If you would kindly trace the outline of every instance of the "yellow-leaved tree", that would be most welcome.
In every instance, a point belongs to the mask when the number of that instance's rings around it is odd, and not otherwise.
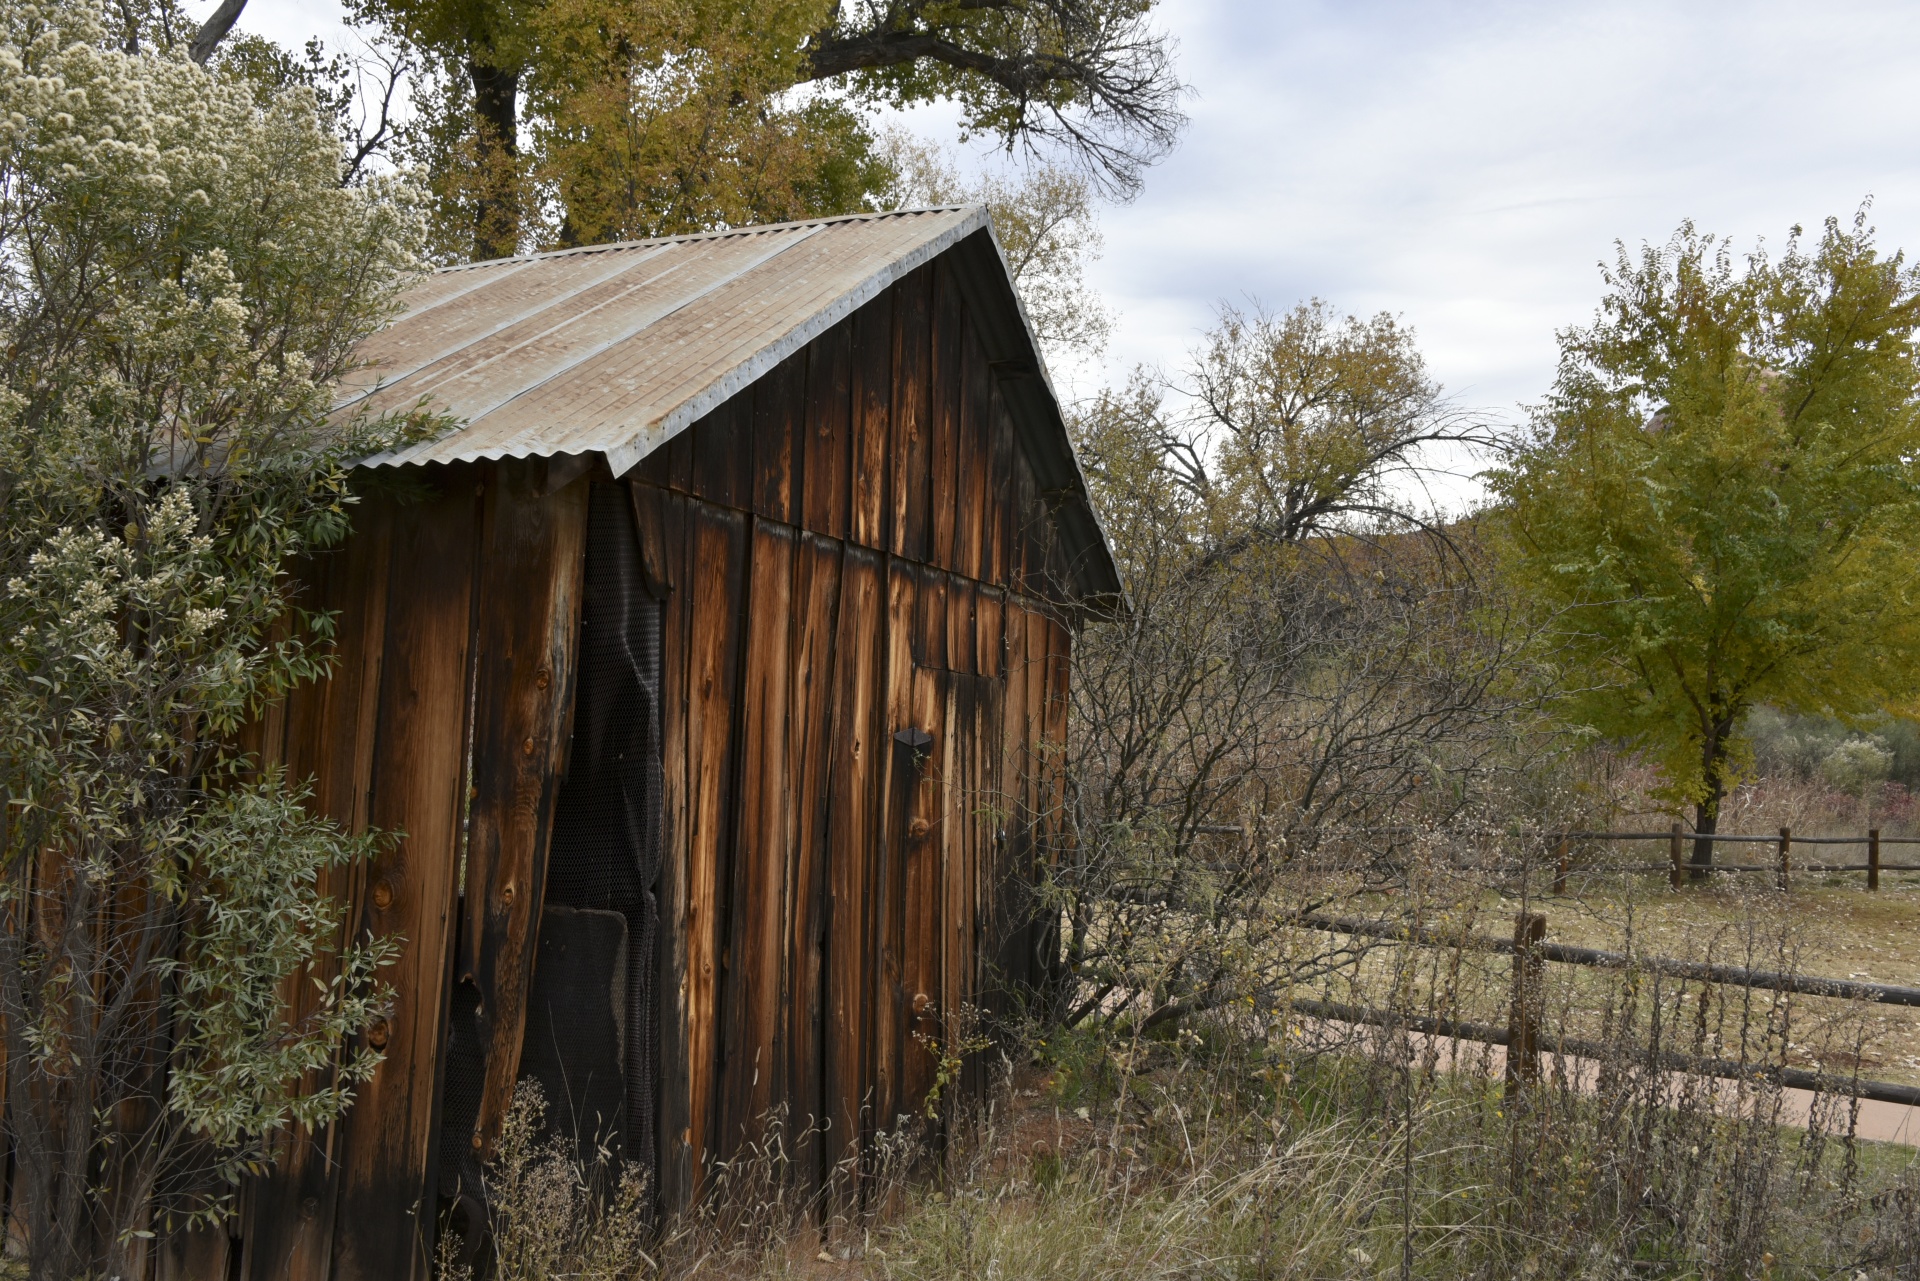
[[[1920,271],[1878,251],[1862,211],[1848,226],[1832,219],[1812,245],[1796,227],[1777,259],[1760,250],[1738,259],[1725,241],[1683,225],[1667,245],[1618,254],[1596,322],[1562,333],[1558,380],[1511,459],[1492,475],[1506,564],[1517,584],[1557,613],[1572,714],[1595,735],[1645,752],[1664,766],[1671,800],[1693,805],[1697,832],[1716,832],[1721,802],[1743,766],[1742,717],[1758,704],[1853,718],[1908,705],[1920,690],[1920,375],[1913,339],[1920,322]],[[1710,841],[1695,842],[1694,863],[1710,861]]]
[[[986,4],[925,0],[352,0],[350,14],[395,39],[421,61],[408,150],[436,196],[434,253],[446,260],[873,208],[891,181],[865,109],[947,100],[960,108],[963,135],[991,135],[1010,145],[1044,143],[1069,154],[1106,192],[1136,191],[1142,170],[1168,151],[1182,123],[1169,42],[1149,21],[1155,0],[998,0]]]

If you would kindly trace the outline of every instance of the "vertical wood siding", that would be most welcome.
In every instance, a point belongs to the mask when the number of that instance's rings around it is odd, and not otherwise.
[[[247,1190],[237,1274],[259,1281],[427,1277],[436,1193],[435,1164],[447,998],[455,975],[478,986],[487,1037],[506,1069],[490,1073],[482,1129],[496,1125],[512,1086],[556,781],[567,732],[585,514],[585,481],[547,493],[545,462],[531,461],[436,469],[421,476],[427,497],[369,496],[356,511],[355,536],[300,570],[303,606],[336,612],[339,642],[331,678],[295,691],[279,714],[289,771],[313,782],[315,809],[354,831],[376,828],[394,835],[392,846],[341,884],[353,937],[386,936],[402,940],[400,960],[381,975],[392,990],[392,1012],[367,1037],[386,1056],[342,1120],[322,1132],[287,1135],[276,1172]]]
[[[921,1128],[941,1045],[952,1044],[972,1010],[999,1010],[1014,987],[1033,981],[1042,934],[1023,895],[1060,797],[1045,744],[1064,734],[1065,562],[958,289],[938,261],[901,281],[641,465],[632,483],[644,533],[680,572],[668,600],[666,840],[674,873],[663,889],[663,1187],[670,1203],[684,1202],[714,1162],[731,1158],[780,1116],[810,1185],[852,1164],[878,1130]],[[982,1089],[985,1065],[974,1056],[955,1089]]]

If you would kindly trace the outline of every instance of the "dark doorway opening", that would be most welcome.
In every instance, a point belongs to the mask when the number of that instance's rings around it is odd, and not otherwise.
[[[660,859],[662,602],[651,594],[626,485],[594,484],[590,497],[576,696],[567,770],[557,800],[519,1076],[538,1081],[547,1100],[549,1127],[579,1143],[583,1158],[602,1144],[654,1172],[659,1033],[654,992]]]

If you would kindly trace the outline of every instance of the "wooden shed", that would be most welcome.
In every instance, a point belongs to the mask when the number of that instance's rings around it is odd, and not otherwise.
[[[796,1177],[815,1180],[922,1106],[937,1064],[919,1037],[950,1038],[964,1009],[1005,1000],[1050,960],[1049,925],[1019,893],[1059,800],[1049,750],[1062,739],[1072,619],[1118,600],[1120,587],[1045,372],[983,210],[964,208],[832,219],[508,259],[441,271],[412,290],[403,316],[369,342],[350,406],[395,410],[426,400],[465,423],[445,437],[368,460],[352,537],[299,571],[305,606],[337,612],[339,661],[329,681],[302,690],[258,726],[258,750],[313,781],[316,805],[349,826],[404,834],[346,887],[358,931],[404,938],[392,1018],[369,1034],[386,1058],[341,1124],[290,1137],[278,1172],[251,1189],[220,1268],[257,1281],[426,1277],[436,1219],[468,1192],[520,1077],[543,1082],[558,1117],[653,1165],[667,1207],[697,1195],[703,1173],[784,1112],[789,1130],[819,1129]]]

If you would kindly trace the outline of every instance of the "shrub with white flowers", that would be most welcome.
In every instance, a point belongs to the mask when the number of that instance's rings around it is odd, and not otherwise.
[[[397,942],[348,937],[343,908],[326,887],[376,842],[309,814],[300,783],[238,751],[246,723],[293,685],[324,672],[331,621],[292,608],[288,563],[343,536],[352,504],[346,464],[408,425],[328,422],[332,385],[351,365],[353,344],[389,316],[398,288],[416,272],[422,226],[408,188],[398,181],[341,187],[341,153],[303,90],[261,100],[254,86],[202,70],[177,51],[122,52],[87,0],[0,1],[0,1031],[16,1232],[33,1278],[124,1273],[152,1233],[221,1214],[240,1175],[271,1160],[276,1138],[294,1123],[318,1127],[339,1114],[374,1062],[349,1047],[382,1007],[377,972]]]

